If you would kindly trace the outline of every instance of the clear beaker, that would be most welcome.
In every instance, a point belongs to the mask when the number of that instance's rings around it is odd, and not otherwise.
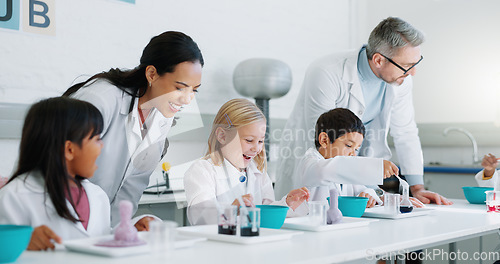
[[[163,256],[169,256],[171,252],[174,248],[174,244],[175,240],[177,223],[172,221],[164,221],[154,220],[149,223],[148,242],[152,253]]]
[[[247,207],[248,215],[244,215],[240,213],[240,236],[259,236],[260,226],[260,208],[252,207]]]
[[[235,205],[221,205],[218,209],[218,233],[221,234],[232,235],[236,235],[237,227],[237,206]]]
[[[309,217],[310,221],[309,222],[314,225],[326,225],[327,216],[326,215],[327,207],[328,205],[326,201],[310,201],[309,203],[308,201],[309,213]]]
[[[400,194],[387,193],[387,191],[384,195],[384,211],[392,215],[393,214],[398,214],[400,209]]]
[[[487,212],[500,212],[500,191],[486,191],[486,200]]]

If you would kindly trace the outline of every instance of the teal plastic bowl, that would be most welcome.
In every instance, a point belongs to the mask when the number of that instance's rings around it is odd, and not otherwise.
[[[0,263],[14,262],[21,254],[27,247],[29,243],[33,229],[31,226],[9,225],[0,225]]]
[[[260,226],[264,228],[268,228],[279,229],[281,228],[284,222],[289,208],[285,206],[273,205],[257,205],[256,207],[260,208],[261,216]]]
[[[343,196],[339,196],[338,199],[338,207],[341,212],[342,212],[343,216],[352,217],[361,217],[363,214],[366,208],[369,198],[365,197]]]
[[[485,204],[486,200],[486,196],[485,192],[493,190],[493,188],[491,187],[462,187],[466,199],[472,204]]]

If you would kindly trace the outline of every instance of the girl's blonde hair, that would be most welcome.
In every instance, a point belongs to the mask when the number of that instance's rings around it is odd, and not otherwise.
[[[208,141],[208,150],[204,158],[206,159],[210,158],[216,166],[220,166],[223,160],[223,156],[221,150],[221,145],[217,139],[216,131],[219,126],[226,131],[236,130],[241,127],[260,121],[267,121],[261,110],[253,103],[246,99],[233,99],[222,105],[214,119],[211,132]],[[258,169],[263,173],[267,168],[265,148],[263,148],[261,152],[254,158]]]

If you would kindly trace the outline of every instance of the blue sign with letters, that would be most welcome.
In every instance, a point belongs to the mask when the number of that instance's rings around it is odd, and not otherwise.
[[[19,30],[20,12],[20,0],[0,0],[0,28],[4,28],[16,30]]]

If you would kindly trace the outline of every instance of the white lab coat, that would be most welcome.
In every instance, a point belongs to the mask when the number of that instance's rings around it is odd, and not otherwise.
[[[315,148],[309,148],[306,152],[304,157],[296,164],[294,172],[297,179],[301,179],[301,185],[308,187],[312,201],[323,201],[330,196],[329,190],[334,188],[338,190],[340,196],[357,196],[362,192],[369,193],[380,205],[382,202],[373,189],[367,187],[364,185],[375,185],[382,184],[383,180],[383,159],[379,158],[360,157],[338,156],[326,160]]]
[[[48,194],[45,190],[45,183],[42,175],[38,172],[31,172],[19,176],[0,190],[0,224],[28,225],[35,228],[41,225],[46,225],[64,240],[83,238],[94,236],[108,235],[111,231],[110,224],[110,206],[107,196],[102,189],[87,180],[82,180],[82,185],[88,196],[90,212],[87,229],[84,228],[81,222],[74,223],[66,219],[59,216]],[[78,219],[77,215],[69,201],[66,199],[66,203],[73,216]]]
[[[137,211],[138,203],[145,189],[149,183],[149,178],[165,154],[168,146],[167,135],[174,118],[165,118],[157,109],[153,109],[146,119],[146,123],[149,131],[143,140],[141,135],[137,105],[137,98],[131,113],[129,113],[129,107],[132,97],[115,86],[103,80],[99,80],[94,83],[78,90],[72,97],[89,102],[98,108],[104,118],[104,129],[101,135],[104,146],[96,162],[98,169],[90,180],[101,187],[108,195],[111,205],[111,221],[113,226],[119,223],[120,218],[119,209],[119,201],[124,200],[132,201],[133,207],[133,212]]]
[[[247,168],[247,182],[239,182],[240,175],[246,175],[237,169],[225,159],[224,162],[227,169],[227,177],[223,167],[214,165],[211,159],[199,159],[193,163],[189,169],[185,172],[184,181],[184,185],[188,206],[187,211],[187,215],[191,225],[213,224],[217,224],[217,206],[227,204],[232,204],[235,199],[239,196],[247,194],[252,194],[254,204],[258,205],[263,204],[273,204],[286,206],[286,195],[279,201],[275,201],[272,183],[267,173],[259,171],[253,160]],[[291,209],[288,214],[293,214]]]
[[[498,171],[496,170],[491,178],[487,180],[483,180],[484,170],[482,170],[475,175],[475,179],[480,187],[494,187],[496,183],[497,184],[500,184],[498,181]],[[500,186],[498,186],[497,189],[500,190]]]
[[[302,87],[292,112],[285,126],[280,144],[280,154],[281,158],[278,162],[275,190],[278,197],[299,185],[300,179],[294,177],[294,166],[303,156],[306,150],[314,146],[314,132],[316,121],[322,113],[335,108],[348,108],[361,119],[365,109],[365,105],[357,70],[358,49],[325,57],[313,63],[307,70]],[[387,141],[387,137],[389,129],[394,140],[395,148],[397,152],[402,174],[407,175],[423,175],[423,157],[417,128],[414,118],[414,109],[412,99],[412,79],[409,75],[400,87],[388,85],[385,93],[384,104],[380,114],[372,120],[368,127],[360,153],[361,156],[382,158],[388,160],[392,157]],[[423,184],[423,177],[406,177],[410,185]]]

